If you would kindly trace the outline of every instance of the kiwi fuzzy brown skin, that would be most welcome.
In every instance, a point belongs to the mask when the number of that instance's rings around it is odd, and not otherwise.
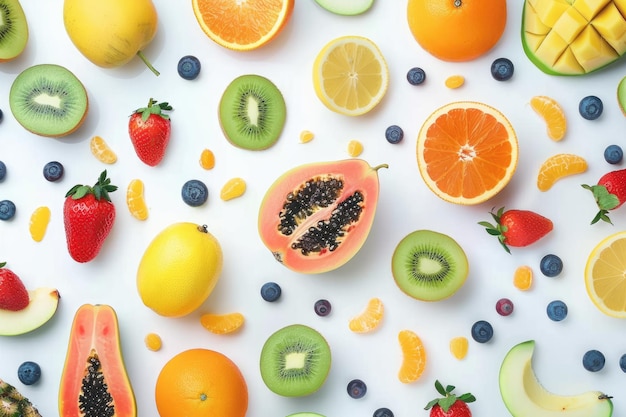
[[[260,365],[261,377],[268,388],[276,394],[286,397],[300,397],[309,395],[319,390],[326,380],[331,367],[331,351],[326,339],[316,330],[308,326],[300,324],[292,324],[278,330],[268,337],[262,349],[260,359]],[[286,361],[298,362],[297,358],[302,360],[303,368],[286,367]]]
[[[469,272],[469,267],[467,257],[464,251],[454,239],[447,235],[429,230],[418,230],[408,234],[398,244],[392,256],[392,274],[396,283],[401,290],[413,298],[424,301],[438,301],[450,297],[460,289],[465,282]]]
[[[26,69],[16,77],[10,90],[9,99],[10,108],[16,120],[27,130],[40,136],[58,138],[66,136],[76,131],[83,123],[88,113],[89,107],[89,101],[87,92],[83,84],[74,74],[64,67],[54,64],[39,64]],[[49,120],[58,112],[67,115],[63,112],[67,112],[68,120]],[[32,103],[36,98],[46,103]]]
[[[237,147],[248,150],[264,150],[274,145],[281,135],[286,120],[286,107],[284,99],[280,91],[273,82],[263,76],[252,74],[236,77],[226,88],[220,100],[218,111],[218,117],[221,129],[229,142]],[[251,123],[250,116],[254,116],[258,112],[258,120]],[[257,108],[248,108],[255,105]]]
[[[10,61],[20,56],[25,49],[29,38],[29,33],[27,21],[25,14],[18,0],[0,0],[0,63]]]

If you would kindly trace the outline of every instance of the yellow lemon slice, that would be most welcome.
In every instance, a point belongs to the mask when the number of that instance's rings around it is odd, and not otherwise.
[[[112,164],[117,161],[117,157],[116,153],[112,150],[108,144],[102,137],[98,136],[94,136],[90,142],[90,149],[92,153],[97,159],[106,164]]]
[[[563,139],[567,130],[567,121],[563,110],[556,100],[547,96],[533,96],[530,101],[531,108],[539,115],[543,118],[546,124],[548,137],[555,141],[559,141]]]
[[[573,154],[556,154],[546,159],[540,168],[537,180],[537,185],[540,191],[547,191],[553,186],[555,182],[563,177],[581,173],[587,171],[587,163],[584,158]]]
[[[364,333],[372,331],[380,325],[384,314],[384,307],[382,301],[378,298],[373,298],[369,300],[365,310],[358,315],[352,318],[349,322],[349,327],[351,331],[358,333]]]
[[[587,293],[595,306],[604,313],[612,317],[621,318],[626,318],[626,230],[611,235],[602,240],[591,252],[588,258],[585,270],[585,281]]]
[[[148,217],[148,209],[144,197],[144,185],[142,181],[138,179],[133,179],[129,184],[127,190],[126,200],[128,208],[132,216],[140,220],[146,220]]]
[[[315,92],[323,104],[331,110],[344,115],[355,116],[365,114],[377,106],[387,92],[389,80],[389,74],[386,62],[381,52],[375,43],[365,37],[353,36],[344,36],[333,40],[324,46],[315,59],[313,66],[313,81]]]

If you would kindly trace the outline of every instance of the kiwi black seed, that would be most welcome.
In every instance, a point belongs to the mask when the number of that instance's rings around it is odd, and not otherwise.
[[[262,76],[251,74],[240,76],[233,80],[224,91],[219,104],[219,117],[220,125],[228,141],[237,147],[249,150],[262,150],[273,146],[279,138],[284,126],[286,117],[286,107],[284,99],[280,91],[273,82]]]
[[[25,14],[18,0],[0,0],[0,62],[8,61],[13,59],[20,55],[26,47],[29,35],[27,22]]]
[[[437,301],[450,297],[463,286],[469,271],[468,261],[465,252],[457,242],[448,235],[428,230],[418,230],[409,234],[400,241],[395,250],[392,257],[392,273],[396,283],[400,289],[408,295],[419,300],[428,301]]]
[[[88,98],[86,90],[82,83],[74,74],[64,67],[53,64],[40,64],[28,68],[18,75],[14,81],[10,90],[9,97],[10,108],[16,120],[27,130],[38,135],[50,137],[60,137],[68,135],[78,129],[83,122],[88,111]]]
[[[263,346],[260,358],[260,370],[263,381],[270,390],[279,395],[287,397],[299,397],[309,395],[317,391],[324,383],[330,370],[331,362],[331,350],[326,340],[316,329],[300,324],[293,324],[278,330],[269,337]]]

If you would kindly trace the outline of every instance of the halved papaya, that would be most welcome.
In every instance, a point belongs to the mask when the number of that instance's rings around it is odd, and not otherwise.
[[[258,227],[261,239],[277,260],[293,271],[311,274],[331,271],[345,264],[357,253],[364,243],[372,226],[377,205],[379,192],[378,169],[387,165],[372,167],[362,159],[347,159],[338,161],[305,164],[289,170],[277,179],[267,192],[260,206]]]
[[[112,306],[84,304],[77,310],[72,325],[64,368],[62,374],[59,393],[59,409],[61,417],[136,417],[136,403],[133,391],[126,371],[121,352],[117,316]]]

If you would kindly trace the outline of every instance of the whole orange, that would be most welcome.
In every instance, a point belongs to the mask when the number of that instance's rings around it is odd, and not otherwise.
[[[475,59],[489,51],[500,40],[506,25],[507,15],[506,0],[409,0],[407,11],[408,24],[413,35],[422,48],[437,58],[447,61],[467,61]]]
[[[184,351],[176,355],[167,362],[162,369],[157,379],[155,392],[156,406],[161,417],[199,417],[212,416],[245,417],[248,406],[248,392],[245,380],[237,365],[230,359],[223,354],[212,350],[198,348]]]

